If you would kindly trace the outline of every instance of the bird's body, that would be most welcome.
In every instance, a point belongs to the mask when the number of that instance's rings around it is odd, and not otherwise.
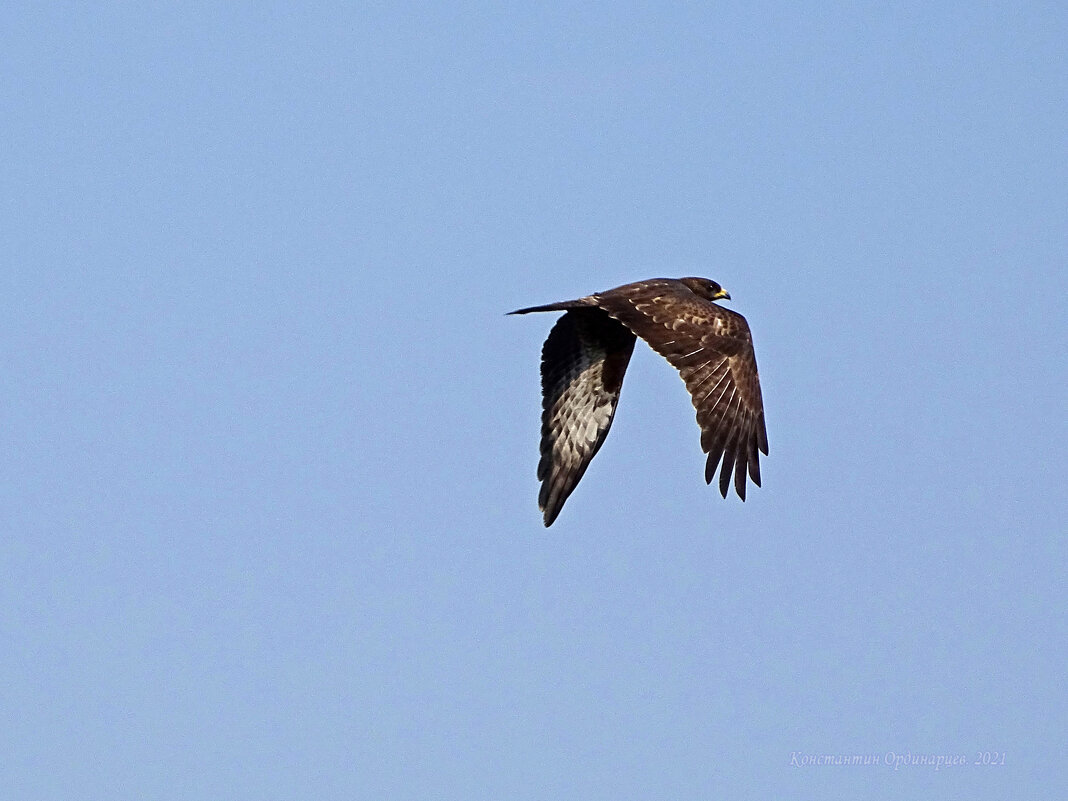
[[[539,500],[546,526],[551,525],[608,434],[636,337],[640,337],[679,370],[697,410],[702,449],[707,455],[705,478],[710,484],[722,459],[719,485],[725,498],[733,475],[736,493],[745,500],[745,474],[760,486],[758,452],[769,453],[756,363],[748,324],[742,316],[712,302],[729,296],[717,283],[701,278],[666,279],[658,278],[629,284],[578,299],[517,310],[511,314],[563,311],[544,344],[541,363],[543,400],[541,454],[537,475],[542,484]]]

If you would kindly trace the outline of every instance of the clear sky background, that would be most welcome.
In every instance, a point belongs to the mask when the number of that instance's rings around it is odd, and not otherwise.
[[[1059,798],[1068,784],[1066,301],[1068,278],[1068,11],[1063,3],[262,3],[5,3],[0,11],[0,472],[0,796],[13,799],[360,799]],[[536,510],[540,348],[553,316],[504,317],[512,308],[570,298],[644,278],[697,274],[723,283],[755,333],[771,450],[746,504],[706,486],[694,412],[678,374],[639,344],[610,438],[554,526],[546,531]],[[965,756],[954,768],[793,765],[791,755]],[[983,752],[1005,753],[1005,765],[973,765]]]

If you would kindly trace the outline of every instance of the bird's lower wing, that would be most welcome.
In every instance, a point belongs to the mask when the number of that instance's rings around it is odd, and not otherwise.
[[[624,375],[635,344],[635,335],[623,325],[598,308],[571,309],[557,321],[544,344],[541,363],[543,398],[541,457],[537,475],[542,484],[539,496],[539,507],[543,510],[545,526],[551,525],[607,436],[614,416]]]

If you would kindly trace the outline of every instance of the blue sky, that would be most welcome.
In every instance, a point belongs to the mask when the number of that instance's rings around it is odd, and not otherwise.
[[[1067,785],[1066,456],[1068,180],[1068,11],[1057,3],[609,4],[6,4],[0,12],[0,237],[6,266],[0,273],[0,784],[12,799],[265,799],[1042,798]],[[553,317],[505,318],[504,312],[652,277],[697,274],[722,282],[754,330],[771,450],[745,505],[706,486],[694,412],[675,372],[646,348],[636,350],[611,436],[551,530],[537,511],[538,354]],[[879,755],[876,766],[793,765],[793,755]],[[884,765],[889,754],[966,757],[952,768]],[[1005,753],[1005,765],[974,765],[984,752]]]

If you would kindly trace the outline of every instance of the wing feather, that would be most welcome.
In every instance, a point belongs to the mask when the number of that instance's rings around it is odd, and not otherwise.
[[[545,526],[551,525],[606,438],[614,417],[623,378],[635,344],[635,334],[596,307],[569,310],[555,324],[544,345],[542,355],[542,376],[543,404],[541,454],[537,475],[542,484],[539,496],[539,507],[543,510]]]

